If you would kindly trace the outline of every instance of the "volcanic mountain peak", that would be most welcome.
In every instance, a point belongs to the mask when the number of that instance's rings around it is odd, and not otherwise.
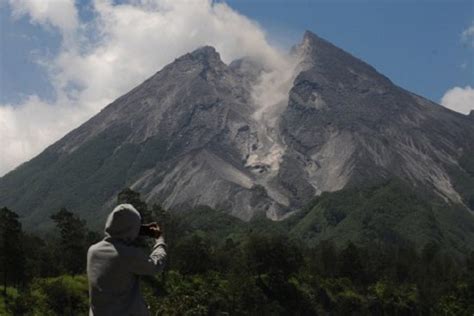
[[[376,84],[379,88],[393,86],[391,81],[380,73],[373,67],[360,59],[341,49],[324,39],[309,31],[306,31],[302,42],[292,50],[302,57],[302,63],[305,65],[304,70],[314,69],[312,71],[300,73],[302,76],[310,74],[313,75],[327,76],[325,79],[340,85],[348,85],[359,84],[364,81],[367,86]]]
[[[302,42],[297,45],[297,47],[304,49],[307,53],[308,51],[308,55],[313,55],[316,51],[320,49],[322,50],[326,50],[330,49],[340,51],[340,49],[329,42],[320,37],[314,33],[308,30],[306,30],[303,37]]]
[[[220,60],[220,55],[213,46],[206,45],[196,49],[192,52],[185,55],[183,56],[192,56],[193,58],[200,59],[215,59]]]
[[[274,219],[279,219],[300,208],[321,192],[338,190],[350,186],[365,186],[394,177],[403,178],[412,185],[449,200],[467,204],[470,196],[470,172],[463,162],[468,154],[474,152],[474,127],[471,120],[397,87],[372,67],[310,32],[306,32],[302,42],[293,51],[299,58],[283,58],[282,67],[271,70],[246,57],[226,65],[213,47],[205,46],[178,58],[143,83],[109,105],[97,115],[27,163],[0,179],[0,205],[6,205],[21,213],[29,223],[43,222],[50,212],[65,205],[82,213],[87,220],[103,217],[118,191],[128,186],[141,192],[149,202],[157,202],[170,209],[191,208],[197,205],[205,205],[226,211],[247,221],[259,211]]]
[[[175,66],[181,63],[190,63],[192,64],[197,63],[206,66],[210,68],[215,67],[221,67],[225,65],[222,61],[220,55],[213,46],[204,46],[199,48],[176,59],[174,63],[170,64],[170,66]]]

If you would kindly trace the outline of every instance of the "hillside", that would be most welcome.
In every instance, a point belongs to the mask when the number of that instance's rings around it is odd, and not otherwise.
[[[25,228],[42,230],[51,225],[49,214],[63,206],[74,210],[94,226],[99,226],[115,202],[115,195],[126,186],[140,192],[149,204],[157,203],[170,210],[191,209],[201,205],[221,210],[245,221],[263,215],[273,220],[281,220],[300,210],[322,193],[347,189],[364,190],[395,178],[402,179],[409,189],[454,211],[443,211],[441,206],[434,211],[436,222],[431,222],[429,207],[420,204],[415,210],[394,208],[385,225],[403,236],[415,229],[412,220],[420,221],[420,225],[446,226],[448,230],[468,232],[471,226],[474,191],[473,161],[474,145],[474,126],[470,117],[452,111],[398,87],[369,65],[310,32],[306,32],[302,42],[296,46],[288,58],[297,63],[280,79],[261,83],[274,73],[255,61],[243,58],[226,65],[215,49],[207,46],[180,57],[134,89],[104,108],[100,113],[50,146],[41,154],[0,178],[0,204],[21,214]],[[335,221],[342,220],[337,229],[330,228],[317,236],[331,237],[335,234],[360,238],[360,234],[351,231],[368,229],[372,220],[363,214],[362,208],[377,212],[374,206],[363,206],[378,201],[371,197],[355,200],[353,214],[335,214]],[[314,210],[304,221],[306,226],[313,221],[325,226],[321,211]],[[463,215],[469,226],[459,228],[453,219]],[[397,221],[410,224],[404,228],[391,226]]]

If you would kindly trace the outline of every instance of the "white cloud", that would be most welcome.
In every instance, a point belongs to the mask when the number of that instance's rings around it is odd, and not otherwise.
[[[474,88],[469,85],[464,87],[454,87],[445,92],[440,102],[443,106],[460,113],[469,114],[471,110],[474,110]],[[474,21],[469,28],[464,30],[461,34],[461,41],[474,48]],[[460,65],[460,69],[464,70],[468,68],[469,64],[465,62]]]
[[[444,95],[441,100],[441,104],[446,107],[452,110],[465,114],[469,114],[471,110],[474,110],[474,88],[470,86],[463,87],[465,88],[459,87],[455,87],[447,91]]]
[[[93,0],[94,19],[88,22],[81,21],[73,0],[10,0],[10,7],[14,16],[28,15],[31,22],[46,27],[55,27],[62,33],[62,45],[58,55],[41,61],[49,75],[58,100],[49,103],[32,95],[20,104],[0,105],[0,176],[22,162],[31,158],[69,131],[88,119],[113,100],[140,83],[177,57],[204,45],[213,45],[226,63],[245,55],[265,63],[268,68],[287,64],[282,54],[268,43],[264,32],[256,23],[239,14],[224,3],[214,3],[210,0],[130,0],[126,4],[116,5],[110,0]]]
[[[462,32],[461,36],[461,40],[465,43],[466,43],[474,47],[474,23],[473,21],[472,25]]]
[[[81,122],[84,118],[81,111],[77,111],[76,108],[70,106],[64,107],[49,104],[42,101],[36,96],[30,96],[20,105],[6,105],[0,106],[0,145],[1,159],[0,172],[5,171],[39,152],[54,139],[60,136],[61,131],[66,131],[70,128],[72,124]]]
[[[32,23],[46,24],[58,28],[61,32],[66,33],[72,32],[77,29],[79,24],[77,11],[74,5],[74,0],[10,0],[9,3],[12,10],[12,14],[17,17],[24,15],[28,15]]]

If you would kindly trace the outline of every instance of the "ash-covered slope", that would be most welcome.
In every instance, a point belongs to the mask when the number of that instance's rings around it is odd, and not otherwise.
[[[101,220],[109,210],[118,191],[128,186],[141,192],[150,203],[159,202],[167,208],[176,209],[205,205],[224,210],[246,221],[260,211],[273,219],[278,219],[301,207],[322,191],[335,191],[347,186],[364,185],[393,177],[399,177],[428,192],[452,202],[468,204],[473,192],[473,172],[470,168],[469,153],[474,152],[474,127],[470,118],[453,112],[397,87],[371,67],[308,31],[302,43],[295,48],[293,58],[300,61],[284,73],[271,73],[253,61],[244,59],[225,65],[213,47],[204,47],[177,59],[142,84],[109,105],[97,115],[34,158],[0,179],[0,206],[7,206],[23,215],[26,226],[45,222],[51,213],[63,205],[78,212],[90,222]]]
[[[204,47],[179,58],[139,86],[115,101],[90,120],[48,148],[38,156],[0,179],[0,205],[7,205],[24,216],[26,224],[46,222],[50,213],[59,207],[66,206],[79,212],[90,221],[104,216],[117,193],[125,186],[129,186],[143,193],[149,203],[157,202],[174,209],[204,205],[226,210],[243,219],[250,219],[256,211],[266,212],[270,217],[278,218],[287,208],[268,196],[265,189],[258,185],[254,174],[246,164],[245,160],[258,143],[257,137],[261,134],[261,125],[252,117],[256,110],[250,90],[261,70],[247,60],[240,60],[228,65],[222,62],[218,53],[211,47]]]
[[[348,185],[365,185],[393,177],[405,179],[423,191],[431,191],[451,202],[467,204],[474,195],[473,171],[460,162],[474,153],[474,125],[468,116],[456,113],[398,87],[372,67],[307,31],[303,43],[294,49],[303,56],[304,71],[299,73],[290,92],[288,107],[282,115],[280,129],[287,147],[280,177],[303,201],[320,192],[338,190]]]

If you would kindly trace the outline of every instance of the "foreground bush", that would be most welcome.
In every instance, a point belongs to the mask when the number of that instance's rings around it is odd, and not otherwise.
[[[78,315],[87,315],[88,311],[88,289],[87,278],[84,276],[73,276],[65,275],[52,278],[38,278],[33,280],[27,289],[21,292],[7,307],[8,311],[13,315]]]

